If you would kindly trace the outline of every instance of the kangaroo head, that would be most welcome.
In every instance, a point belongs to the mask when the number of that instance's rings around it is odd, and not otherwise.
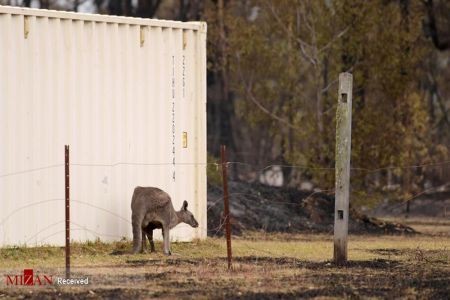
[[[192,213],[186,209],[188,205],[187,201],[184,201],[181,209],[178,213],[178,215],[179,221],[180,221],[189,225],[195,228],[199,225]]]

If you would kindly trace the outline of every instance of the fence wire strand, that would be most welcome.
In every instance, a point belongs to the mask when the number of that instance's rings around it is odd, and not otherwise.
[[[70,166],[87,167],[106,167],[129,166],[204,166],[213,165],[219,168],[222,164],[218,162],[202,163],[176,163],[174,164],[169,162],[165,163],[127,162],[119,162],[110,164],[94,163],[90,164],[86,163],[71,163]],[[289,168],[294,169],[315,170],[334,171],[336,167],[322,167],[303,165],[270,164],[256,169],[254,164],[245,162],[235,161],[231,161],[226,163],[227,166],[232,165],[239,165],[250,166],[253,170],[261,173],[274,167]],[[368,173],[381,172],[379,171],[402,169],[415,169],[425,167],[439,167],[447,165],[450,165],[450,160],[448,161],[434,162],[419,164],[396,166],[390,166],[375,168],[353,167],[349,169],[356,171],[363,171]],[[64,166],[63,162],[62,164],[57,164],[7,173],[0,174],[0,178],[4,178],[12,176],[30,173],[40,171],[56,168]]]
[[[218,171],[222,164],[218,162],[196,163],[156,163],[134,162],[115,162],[117,163],[107,164],[95,163],[91,164],[85,163],[71,163],[70,166],[77,167],[105,167],[132,166],[216,166]],[[314,191],[309,194],[298,203],[289,201],[272,200],[259,194],[234,192],[229,194],[231,199],[235,199],[240,196],[249,201],[267,201],[272,204],[281,205],[302,205],[312,197],[320,193],[333,193],[335,188]],[[261,168],[247,162],[237,161],[225,162],[225,166],[245,166],[260,174],[275,167],[305,170],[311,170],[334,171],[335,167],[320,167],[304,165],[293,165],[273,164],[267,165]],[[372,168],[352,167],[351,170],[364,172],[368,174],[388,170],[404,169],[433,168],[450,165],[450,161],[443,161],[418,164],[398,166],[391,166],[376,168]],[[27,208],[53,202],[64,201],[64,198],[53,198],[26,204],[11,211],[4,218],[0,220],[0,226],[4,226],[7,221],[15,214]],[[97,210],[105,212],[117,219],[128,224],[132,224],[130,220],[125,218],[111,210],[86,201],[74,199],[70,199],[71,202],[91,207]],[[25,174],[57,168],[65,166],[63,164],[55,164],[36,168],[1,174],[0,179]],[[405,204],[437,188],[433,187],[417,193],[398,203],[393,209],[396,209]],[[109,237],[120,237],[113,235],[100,233],[73,222],[70,222],[77,227],[70,230],[84,230],[96,236]],[[216,228],[199,228],[215,236],[222,230],[225,224],[223,217]],[[65,221],[57,221],[40,230],[32,236],[28,238],[26,242],[33,240],[43,232]],[[213,200],[207,202],[207,213],[223,200],[223,195]],[[42,240],[42,242],[53,236],[66,231],[62,230],[53,233]],[[222,187],[209,183],[209,185],[221,192]],[[351,192],[367,192],[354,190]],[[189,226],[185,224],[177,227]]]
[[[18,175],[35,172],[44,170],[56,168],[65,166],[63,165],[65,164],[57,164],[53,165],[46,166],[30,169],[13,172],[9,173],[2,174],[1,173],[0,178],[3,178]]]

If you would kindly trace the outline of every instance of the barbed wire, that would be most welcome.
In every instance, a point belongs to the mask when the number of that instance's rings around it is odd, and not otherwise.
[[[3,226],[6,221],[13,215],[18,212],[26,208],[46,203],[58,201],[63,201],[66,199],[62,198],[51,198],[53,199],[48,199],[40,201],[30,203],[26,205],[19,207],[15,209],[0,221],[0,226]]]
[[[215,232],[217,234],[222,228],[223,224],[222,223],[217,226],[213,228],[209,229],[205,227],[195,227],[202,230],[203,230],[207,232]],[[175,226],[172,230],[183,228],[193,228],[193,227],[189,225],[184,223],[180,223],[179,225]]]
[[[61,223],[65,223],[65,220],[61,220],[56,222],[55,222],[45,227],[37,232],[29,238],[26,240],[25,244],[27,244],[32,240],[36,238],[39,234],[56,225]]]
[[[74,231],[85,230],[93,234],[93,235],[105,237],[122,238],[126,236],[121,235],[117,235],[95,232],[97,231],[92,230],[85,226],[79,224],[79,223],[70,220],[70,224],[79,227],[77,228],[72,228],[69,230]],[[40,234],[48,229],[61,223],[65,223],[65,220],[60,220],[50,224],[37,232],[30,237],[24,242],[27,244],[34,239]],[[214,232],[215,236],[222,229],[224,225],[224,221],[222,221],[217,227],[209,229],[205,227],[196,227],[207,232]],[[65,228],[64,230],[60,230],[51,234],[46,236],[38,241],[39,244],[51,237],[61,233],[65,233]],[[192,228],[189,224],[181,224],[177,225],[174,229],[187,228]],[[117,216],[116,213],[112,215]],[[108,211],[111,213],[113,212]]]
[[[108,164],[94,163],[90,164],[84,163],[70,163],[69,166],[90,167],[115,167],[124,165],[127,166],[164,166],[168,165],[173,166],[173,165],[178,166],[198,166],[217,165],[217,163],[177,163],[173,164],[172,162],[162,163],[156,163],[134,162],[118,162],[116,163]],[[66,165],[63,163],[57,164],[29,169],[13,172],[8,173],[0,174],[0,178],[35,172],[59,167],[63,167]]]
[[[211,232],[214,232],[213,236],[217,236],[219,232],[220,231],[222,230],[224,225],[226,224],[226,220],[225,218],[221,218],[221,220],[219,224],[216,228],[211,230]]]
[[[70,231],[85,231],[90,233],[97,237],[103,236],[104,237],[120,238],[120,239],[124,237],[125,236],[107,234],[103,233],[99,233],[93,230],[86,228],[80,227],[82,228],[71,228]],[[55,232],[41,239],[37,242],[37,244],[41,244],[45,241],[49,239],[49,238],[62,233],[65,233],[65,230],[62,230]],[[71,222],[72,224],[74,223],[72,222]]]
[[[11,216],[20,211],[26,208],[27,208],[41,204],[57,201],[63,201],[66,199],[60,198],[56,198],[54,199],[50,199],[34,202],[28,204],[15,209],[4,218],[1,220],[0,225],[3,225]],[[108,209],[98,206],[94,204],[83,201],[82,201],[75,199],[70,199],[70,202],[80,203],[81,204],[89,206],[108,213],[117,218],[125,222],[126,223],[131,225],[132,223],[130,220],[126,219],[112,211]],[[49,225],[45,228],[40,231],[44,231],[50,227],[51,227],[59,223],[65,221],[59,221]],[[202,228],[209,231],[214,231],[217,229],[210,229]],[[218,198],[223,200],[223,197]],[[30,239],[34,237],[34,236],[30,238]]]
[[[71,201],[82,204],[98,209],[108,213],[116,217],[129,224],[131,224],[131,221],[127,219],[126,219],[119,215],[109,210],[99,206],[94,205],[94,204],[83,201],[72,199],[69,200]]]
[[[386,170],[403,169],[412,169],[426,167],[438,167],[446,165],[450,165],[450,159],[449,161],[437,162],[432,162],[428,163],[411,165],[399,166],[391,166],[379,168],[369,169],[371,168],[351,168],[351,170],[360,170],[372,173]]]
[[[53,165],[46,166],[30,169],[14,172],[2,174],[1,173],[0,178],[1,178],[18,175],[28,173],[50,169],[64,166],[64,164],[57,164]]]
[[[213,200],[211,205],[208,203],[207,204],[207,212],[216,205],[222,200],[224,199],[224,196],[222,196],[218,198],[214,200]],[[210,201],[206,201],[208,202],[209,202]]]
[[[391,210],[394,210],[399,208],[409,202],[423,195],[432,190],[434,190],[437,188],[435,187],[430,187],[432,188],[424,189],[424,190],[413,195],[407,198],[402,200],[396,204],[392,207],[391,206]],[[396,215],[400,215],[401,214],[405,212],[397,212]]]
[[[65,200],[64,198],[54,198],[52,199],[48,199],[40,201],[29,203],[15,209],[4,218],[0,221],[0,226],[3,226],[6,221],[13,215],[24,209],[34,206],[46,203],[52,202],[61,201],[61,202]],[[112,211],[99,206],[97,206],[94,204],[79,200],[75,199],[70,199],[70,202],[73,202],[78,203],[92,207],[101,210],[110,214],[118,218],[127,223],[131,224],[130,220],[126,219]]]
[[[205,166],[212,165],[218,168],[222,166],[222,162],[198,163],[176,163],[174,164],[170,162],[164,163],[127,162],[117,162],[112,164],[90,163],[92,164],[84,163],[71,163],[70,166],[87,167],[106,167],[129,166]],[[424,167],[439,167],[447,165],[450,165],[450,160],[448,161],[434,162],[419,164],[396,166],[390,166],[375,168],[351,167],[350,170],[359,171],[364,171],[368,173],[380,172],[385,170],[406,169],[412,169]],[[297,169],[311,170],[334,171],[336,167],[320,167],[305,165],[303,165],[269,164],[263,167],[259,167],[256,171],[262,173],[274,167]],[[45,166],[13,172],[1,174],[0,177],[1,178],[40,171],[64,166],[64,164],[55,164],[53,165]],[[225,163],[227,166],[232,165],[240,165],[249,166],[255,169],[255,164],[237,161],[230,161]]]
[[[253,201],[267,201],[272,204],[295,205],[302,205],[310,198],[316,194],[334,191],[334,189],[330,189],[326,190],[323,190],[311,192],[306,198],[303,198],[301,202],[297,203],[288,201],[274,201],[253,193],[230,193],[228,197],[233,198],[236,196],[243,196],[247,197],[246,200]],[[26,205],[16,209],[6,216],[0,223],[2,225],[13,215],[22,209],[33,206],[56,201],[63,201],[63,198],[56,198],[52,199],[49,199],[32,203]],[[110,210],[104,208],[87,202],[74,199],[71,199],[71,201],[86,205],[104,211],[121,220],[126,222],[127,224],[131,224],[131,222]],[[123,236],[99,233],[86,227],[72,221],[71,224],[79,227],[70,230],[85,230],[97,236],[110,237],[118,237],[123,238]],[[219,225],[214,228],[199,227],[209,233],[214,233],[211,235],[216,236],[222,230],[226,220],[222,217]],[[412,200],[435,188],[429,188],[410,197],[395,205],[392,209],[396,209],[407,202]],[[41,233],[50,228],[56,225],[64,222],[64,220],[60,220],[49,225],[39,231],[27,239],[26,243],[27,243],[35,238]],[[206,209],[209,210],[223,199],[223,195],[213,201],[213,204]],[[65,232],[65,230],[61,230],[50,235],[40,240],[39,243],[57,234]],[[177,228],[190,227],[186,224],[177,225]]]
[[[285,168],[314,170],[335,171],[335,167],[316,167],[305,165],[294,165],[272,164],[266,166],[262,168],[258,168],[253,164],[240,161],[230,161],[223,164],[218,162],[200,163],[156,163],[134,162],[118,162],[110,164],[103,164],[71,163],[70,166],[79,167],[106,167],[129,166],[164,166],[168,165],[173,166],[207,166],[212,165],[219,168],[224,165],[228,167],[234,165],[248,166],[262,174],[266,171],[274,167]],[[299,202],[272,200],[259,194],[251,193],[243,193],[237,192],[228,194],[233,199],[240,196],[245,197],[249,201],[267,201],[271,204],[279,205],[302,205],[316,194],[321,193],[333,192],[335,189],[326,189],[312,192]],[[450,165],[450,161],[443,161],[418,164],[398,166],[391,166],[376,168],[368,168],[352,167],[351,170],[372,173],[387,170],[404,169],[429,168],[440,167]],[[51,202],[64,201],[64,198],[53,198],[30,203],[17,208],[12,211],[0,221],[0,226],[2,226],[15,214],[27,208]],[[70,199],[71,202],[82,204],[105,212],[126,223],[131,224],[130,220],[125,218],[111,210],[88,202],[75,199]],[[36,168],[3,174],[0,178],[41,171],[62,167],[65,164],[56,164]],[[392,208],[394,210],[408,202],[417,198],[431,190],[436,188],[432,187],[417,193],[403,200]],[[199,228],[216,236],[222,230],[225,223],[222,219],[218,226],[210,229],[206,228]],[[65,221],[57,221],[47,226],[32,236],[27,239],[27,242],[35,238],[45,231]],[[99,233],[72,222],[75,226],[80,227],[71,230],[85,230],[97,235],[114,237],[114,235]],[[223,200],[223,195],[211,201],[207,201],[207,212]],[[44,240],[52,236],[65,231],[63,230],[46,237]],[[223,188],[210,183],[210,185],[220,190]],[[357,191],[353,190],[352,193]]]
[[[236,165],[249,166],[255,171],[258,173],[264,173],[264,171],[268,170],[274,167],[287,168],[297,169],[314,170],[318,170],[333,171],[336,169],[333,167],[317,167],[302,165],[291,165],[275,164],[271,164],[264,167],[263,168],[259,167],[255,167],[255,164],[244,162],[234,161],[230,161],[228,162],[222,163],[218,162],[214,163],[210,163],[212,164],[219,168],[224,164],[228,167],[231,165]],[[257,170],[254,169],[257,168]]]
[[[247,243],[240,242],[241,246],[242,245],[248,249],[252,250],[253,251],[262,253],[270,255],[272,257],[278,257],[280,256],[272,252],[265,249],[257,249],[248,245]]]
[[[107,237],[123,239],[123,238],[127,239],[127,236],[123,235],[118,235],[106,233],[101,233],[84,226],[70,220],[70,224],[73,225],[77,226],[79,228],[70,228],[70,231],[85,231],[90,233],[96,237]],[[64,230],[60,230],[52,233],[40,239],[36,244],[41,244],[45,241],[54,236],[60,234],[65,233],[65,228]],[[212,231],[218,232],[221,228],[224,225],[220,225],[215,228],[211,229],[208,229],[204,227],[196,227],[203,230],[214,232]],[[177,226],[173,229],[171,230],[178,229],[187,227],[189,228],[193,228],[189,225],[185,224],[181,224],[181,226]],[[40,233],[44,231],[43,229],[28,239],[26,242],[27,243],[38,236],[39,234]],[[61,220],[63,221],[55,222],[52,226],[58,223],[64,222],[64,220]]]
[[[260,195],[257,195],[253,193],[230,193],[229,196],[231,200],[237,196],[244,196],[249,201],[266,201],[273,204],[301,206],[312,197],[319,193],[331,192],[335,189],[328,189],[326,190],[314,191],[301,200],[301,202],[281,201],[274,201]],[[20,207],[14,210],[1,220],[0,225],[3,225],[13,215],[23,209],[34,206],[51,202],[60,201],[64,201],[64,198],[54,198],[31,203]],[[70,201],[86,205],[105,212],[123,221],[128,224],[132,224],[130,220],[126,219],[110,210],[88,202],[72,199]],[[429,188],[410,197],[402,201],[391,209],[395,209],[435,188]],[[208,232],[214,232],[215,236],[224,227],[224,221],[222,220],[217,227],[212,229],[202,228]],[[57,221],[42,229],[26,241],[28,241],[34,238],[42,232],[64,221]],[[210,206],[211,201],[208,201],[208,206],[207,211],[208,211],[222,200],[223,200],[223,196],[222,196],[212,201]],[[182,225],[177,227],[182,227]]]
[[[264,198],[259,195],[252,194],[250,193],[233,193],[229,195],[240,196],[244,196],[254,198],[252,199],[246,198],[246,200],[255,201],[257,200],[262,201],[267,201],[271,203],[272,204],[294,205],[297,206],[303,204],[301,203],[296,203],[288,201],[275,201],[269,200],[266,198]]]
[[[422,164],[406,165],[400,166],[391,166],[375,168],[351,167],[350,166],[350,170],[357,171],[364,171],[368,173],[373,173],[387,170],[406,169],[414,169],[424,167],[439,167],[447,165],[450,165],[450,159],[449,161],[435,162],[426,163]],[[336,167],[317,167],[305,165],[295,165],[275,164],[271,164],[261,168],[259,168],[255,171],[258,173],[264,173],[264,171],[268,170],[275,167],[296,169],[313,170],[334,171]],[[255,164],[246,163],[235,161],[234,161],[224,163],[230,165],[246,165],[251,167],[255,169]],[[218,166],[223,165],[220,163],[218,163]]]
[[[268,201],[272,202],[270,203],[286,204],[297,205],[301,203],[295,203],[287,201],[272,201],[265,198],[260,197],[260,195],[256,195],[251,193],[239,193],[235,192],[237,193],[229,193],[229,198],[233,198],[235,196],[244,196],[255,197],[261,200]],[[224,199],[224,196],[222,196],[218,198],[212,201],[209,201],[208,202],[208,206],[207,211],[216,206],[220,201]],[[308,199],[311,195],[316,194],[321,192],[323,191],[317,191],[307,196]],[[251,200],[253,199],[249,199],[247,200]],[[209,204],[211,202],[213,203]]]
[[[173,166],[173,165],[178,166],[201,166],[212,165],[216,165],[216,163],[175,163],[175,164],[171,162],[163,163],[151,163],[129,162],[116,162],[118,163],[108,164],[98,164],[76,163],[70,163],[70,166],[92,167],[114,167],[123,165],[134,166],[164,166],[168,165]]]

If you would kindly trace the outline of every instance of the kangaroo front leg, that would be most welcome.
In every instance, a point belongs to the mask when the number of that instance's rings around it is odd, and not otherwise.
[[[167,226],[163,226],[163,231],[164,249],[164,254],[167,255],[171,255],[170,246],[169,232],[169,228]]]

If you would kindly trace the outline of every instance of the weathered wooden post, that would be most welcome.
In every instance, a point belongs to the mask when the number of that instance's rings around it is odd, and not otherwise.
[[[334,232],[334,262],[339,265],[347,263],[347,243],[348,229],[349,207],[349,194],[350,172],[351,140],[352,106],[352,74],[348,73],[340,73],[339,78],[338,101],[336,115],[336,144],[335,183],[335,209]]]

